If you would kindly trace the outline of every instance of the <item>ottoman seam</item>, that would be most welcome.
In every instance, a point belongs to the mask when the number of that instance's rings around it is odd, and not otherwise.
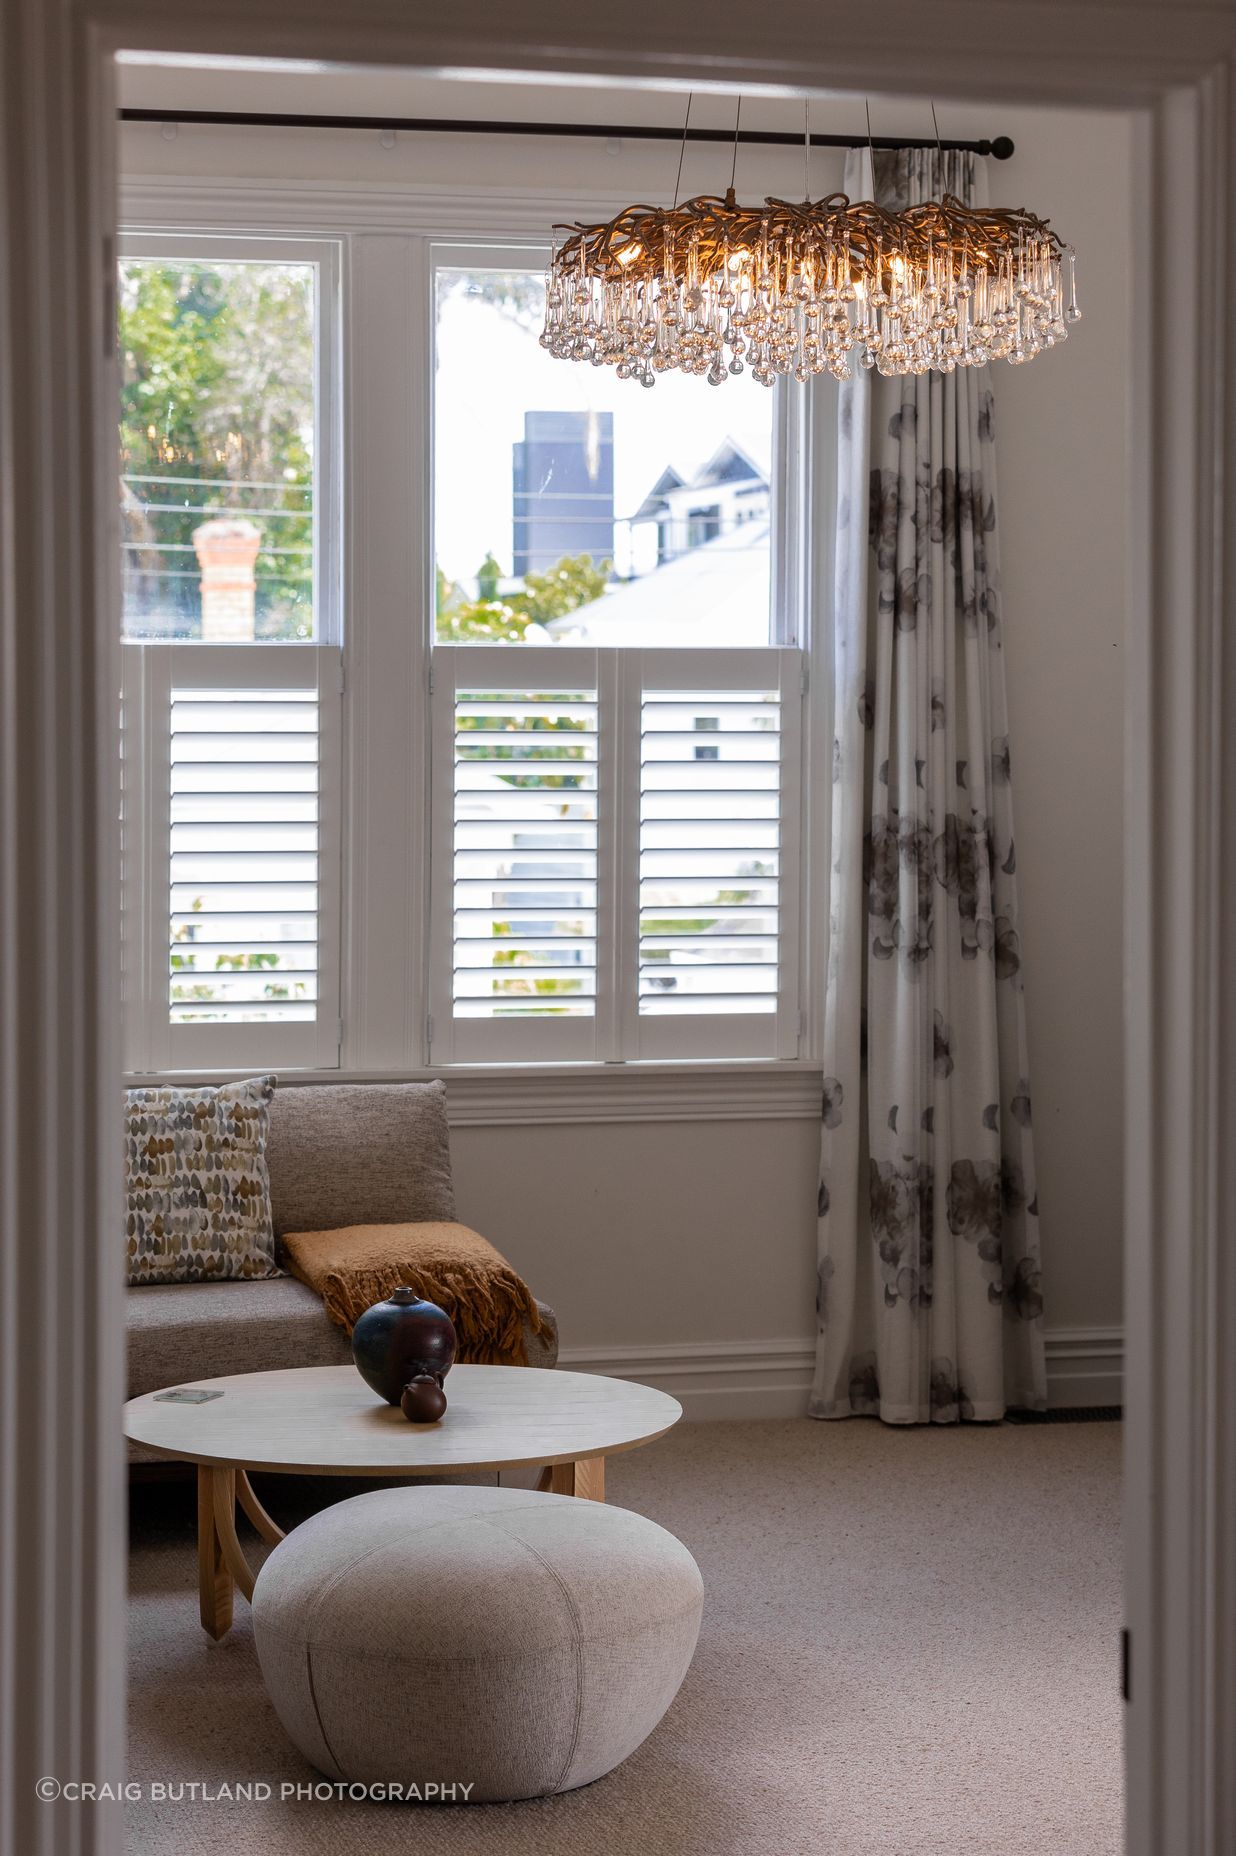
[[[336,1776],[340,1779],[346,1779],[346,1775],[335,1752],[321,1715],[317,1699],[312,1650],[312,1646],[307,1644],[305,1648],[305,1657],[310,1697],[322,1742],[335,1769]]]
[[[576,1679],[576,1702],[570,1742],[564,1763],[553,1788],[554,1793],[559,1792],[572,1763],[578,1744],[582,1718],[583,1687],[582,1621],[571,1591],[555,1567],[535,1548],[522,1539],[519,1544],[538,1561],[558,1586],[572,1618],[574,1626],[574,1640],[573,1645]]]

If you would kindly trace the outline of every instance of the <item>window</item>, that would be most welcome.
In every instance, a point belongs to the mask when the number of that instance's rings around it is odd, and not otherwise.
[[[230,1063],[339,1062],[338,991],[340,665],[338,603],[321,517],[333,483],[328,453],[335,265],[331,249],[283,242],[168,238],[135,243],[120,261],[118,297],[122,392],[120,439],[124,677],[125,964],[130,1069],[144,1070]]]
[[[435,474],[436,636],[438,643],[527,643],[652,648],[761,646],[771,641],[771,519],[775,395],[744,375],[715,393],[697,381],[666,373],[649,392],[605,369],[556,361],[538,345],[544,310],[543,276],[525,254],[511,254],[511,265],[467,248],[440,253],[436,269]]]
[[[123,570],[122,821],[127,1068],[132,1074],[265,1068],[400,1072],[457,1064],[782,1059],[798,1056],[805,660],[798,646],[801,563],[784,514],[798,482],[799,413],[746,377],[712,388],[667,374],[651,393],[600,368],[564,366],[540,348],[544,253],[387,228],[380,237],[294,238],[254,231],[132,234],[120,260],[120,497]]]
[[[238,256],[234,243],[207,257],[202,240],[165,242],[160,255],[128,255],[120,261],[118,299],[121,364],[121,503],[124,630],[128,639],[301,640],[314,638],[317,263]]]
[[[775,648],[771,533],[775,397],[750,379],[731,380],[715,395],[695,381],[664,375],[651,394],[601,368],[563,365],[538,347],[544,284],[525,256],[452,249],[436,263],[434,772],[435,922],[431,1010],[433,1061],[796,1055],[798,781],[802,671],[797,651]]]

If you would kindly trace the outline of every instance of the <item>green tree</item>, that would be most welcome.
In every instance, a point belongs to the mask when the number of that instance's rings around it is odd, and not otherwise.
[[[501,598],[496,595],[502,572],[492,552],[488,552],[477,577],[479,598],[472,600],[446,598],[444,590],[453,586],[439,567],[436,633],[439,642],[520,642],[531,624],[545,625],[600,599],[608,583],[612,565],[608,560],[596,565],[589,555],[565,556],[550,569],[525,575],[523,591]]]
[[[442,617],[461,603],[464,597],[462,590],[457,583],[450,580],[441,567],[437,566],[435,570],[436,580],[436,615]]]
[[[525,592],[515,597],[517,608],[526,613],[529,621],[545,624],[593,602],[602,596],[608,583],[613,563],[607,560],[596,566],[589,554],[564,557],[549,570],[525,574]]]
[[[126,592],[129,612],[165,612],[174,632],[192,634],[197,598],[192,532],[213,513],[242,512],[259,524],[264,539],[258,559],[258,633],[266,637],[312,636],[314,327],[312,269],[303,265],[129,259],[120,265],[118,311],[121,376],[120,448],[125,539],[129,542]]]
[[[476,573],[479,600],[486,603],[492,603],[497,599],[498,589],[502,576],[501,567],[490,550]]]
[[[513,643],[522,641],[530,621],[527,615],[516,610],[512,603],[502,600],[479,600],[462,600],[444,611],[440,609],[437,617],[436,636],[439,643]]]

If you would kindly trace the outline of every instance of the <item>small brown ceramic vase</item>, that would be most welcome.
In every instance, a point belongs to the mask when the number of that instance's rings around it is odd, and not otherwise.
[[[446,1396],[439,1382],[429,1374],[418,1374],[404,1386],[400,1402],[405,1417],[413,1424],[432,1424],[440,1420],[447,1408]]]

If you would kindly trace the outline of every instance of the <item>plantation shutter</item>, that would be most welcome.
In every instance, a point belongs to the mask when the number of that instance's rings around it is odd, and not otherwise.
[[[132,873],[138,905],[128,909],[128,969],[142,975],[142,1001],[129,1068],[158,1070],[250,1067],[335,1067],[339,1062],[340,760],[340,662],[338,650],[323,646],[127,645],[126,724],[138,689],[141,743],[124,764],[141,765],[140,795],[126,782],[126,806],[142,818],[126,817],[126,841],[141,842],[143,868]]]
[[[799,770],[801,657],[794,651],[655,651],[441,647],[434,657],[433,924],[430,1057],[436,1063],[797,1056]]]
[[[630,666],[630,707],[637,712],[638,747],[630,754],[630,806],[636,813],[633,853],[626,861],[626,886],[635,918],[627,931],[636,948],[624,1013],[626,1053],[643,1058],[796,1056],[798,1049],[797,991],[801,658],[796,651],[640,651]]]
[[[609,903],[612,820],[609,705],[594,651],[457,647],[437,651],[434,672],[434,916],[431,1054],[433,1061],[582,1059],[596,1056],[612,1018],[611,936],[604,922]]]

